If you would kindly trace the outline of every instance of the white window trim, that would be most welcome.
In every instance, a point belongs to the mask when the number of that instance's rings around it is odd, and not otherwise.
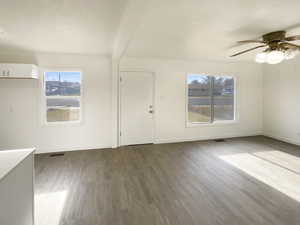
[[[41,81],[42,85],[42,114],[42,124],[46,126],[54,126],[71,125],[69,126],[75,125],[75,126],[84,124],[83,123],[83,83],[84,85],[83,77],[83,73],[81,69],[65,69],[56,68],[52,69],[45,69],[42,71],[42,77]],[[81,75],[81,77],[80,96],[46,96],[46,87],[45,74],[48,72],[79,72]],[[47,119],[47,99],[50,98],[68,98],[79,99],[80,103],[80,107],[79,120],[73,121],[66,121],[48,122]]]
[[[239,122],[237,107],[237,99],[238,101],[237,92],[237,87],[238,80],[236,76],[232,75],[213,75],[205,73],[187,73],[185,78],[185,120],[186,128],[201,127],[207,127],[222,126],[238,124]],[[232,77],[234,80],[234,119],[232,120],[215,121],[209,122],[189,122],[188,113],[188,76],[190,75],[208,76],[215,77]]]

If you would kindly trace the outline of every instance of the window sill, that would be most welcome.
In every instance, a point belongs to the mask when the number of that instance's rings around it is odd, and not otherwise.
[[[63,126],[72,126],[70,127],[74,126],[75,127],[83,125],[83,121],[72,121],[68,122],[46,122],[42,125],[45,127],[54,127],[58,126],[62,127]]]
[[[210,123],[188,123],[186,124],[186,128],[190,128],[205,127],[215,127],[222,126],[235,125],[239,123],[238,119],[233,121],[221,121]]]

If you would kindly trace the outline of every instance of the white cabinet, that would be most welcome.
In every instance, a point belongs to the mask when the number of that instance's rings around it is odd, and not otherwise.
[[[0,64],[0,78],[27,78],[38,79],[38,68],[36,65],[30,64]]]
[[[0,151],[0,225],[34,225],[34,149],[26,149],[24,150],[20,150]]]

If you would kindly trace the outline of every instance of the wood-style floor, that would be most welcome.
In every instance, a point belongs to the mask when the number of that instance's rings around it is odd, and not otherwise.
[[[295,146],[264,137],[254,137],[229,139],[224,142],[205,141],[170,144],[133,146],[123,147],[117,150],[99,150],[70,152],[61,157],[51,157],[47,154],[36,155],[36,215],[37,225],[300,225],[300,148]]]

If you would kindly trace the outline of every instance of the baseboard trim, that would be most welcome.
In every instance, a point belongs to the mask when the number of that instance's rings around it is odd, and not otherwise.
[[[59,148],[40,149],[37,148],[37,149],[35,153],[36,154],[52,153],[67,152],[75,151],[92,150],[105,149],[109,149],[113,148],[110,146],[104,145],[101,145],[97,146],[93,146],[83,147]]]
[[[154,144],[176,143],[183,142],[203,141],[207,140],[220,139],[229,138],[246,137],[262,135],[294,144],[299,145],[300,145],[300,143],[293,143],[293,142],[286,139],[281,139],[277,137],[263,133],[262,131],[256,131],[258,132],[254,132],[239,134],[222,135],[218,136],[205,136],[194,138],[181,138],[161,139],[155,139]],[[38,147],[35,154],[41,154],[48,153],[46,154],[53,153],[64,152],[79,151],[88,150],[109,149],[113,149],[113,147],[112,146],[104,145],[101,145],[97,146],[77,147],[63,148],[59,148],[39,149]]]
[[[290,138],[280,136],[272,134],[265,132],[264,131],[263,136],[264,136],[275,139],[281,141],[291,144],[295,145],[300,146],[300,142],[292,139]]]
[[[186,142],[201,141],[217,139],[231,138],[244,137],[256,136],[263,135],[263,133],[262,131],[259,131],[255,132],[239,134],[224,135],[216,136],[205,136],[194,138],[184,138],[186,139],[181,138],[163,139],[156,139],[154,143],[155,144],[173,143]]]

